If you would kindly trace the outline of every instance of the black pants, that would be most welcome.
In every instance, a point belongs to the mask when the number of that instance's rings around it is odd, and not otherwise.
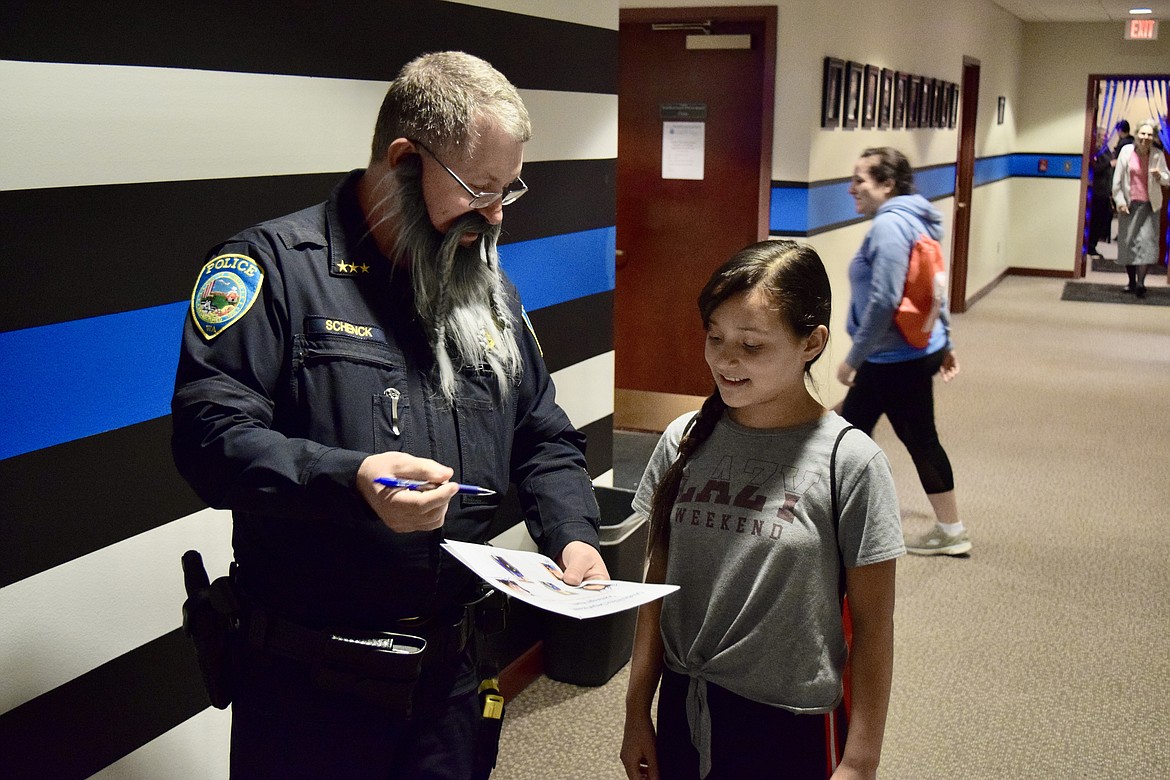
[[[413,718],[399,717],[354,696],[317,690],[309,678],[309,669],[304,664],[261,653],[250,653],[246,661],[245,680],[232,706],[230,773],[233,780],[245,778],[317,779],[381,778],[385,780],[469,780],[472,776],[478,730],[482,719],[469,658],[457,658],[419,680]]]
[[[883,413],[887,416],[897,436],[907,448],[917,470],[922,486],[928,495],[948,492],[954,489],[954,477],[949,459],[938,438],[934,417],[933,378],[942,365],[947,350],[940,350],[919,359],[895,363],[865,363],[857,370],[853,385],[849,390],[843,404],[842,415],[847,421],[869,435]]]
[[[827,715],[800,715],[739,696],[719,686],[707,683],[707,697],[711,721],[711,770],[704,780],[751,780],[756,777],[774,780],[826,780],[839,760],[845,741],[845,721],[840,707],[832,719]],[[699,755],[691,740],[686,714],[686,697],[690,678],[664,668],[659,694],[657,714],[657,754],[662,780],[699,780]],[[828,728],[834,729],[831,741]],[[835,756],[830,757],[831,744]]]

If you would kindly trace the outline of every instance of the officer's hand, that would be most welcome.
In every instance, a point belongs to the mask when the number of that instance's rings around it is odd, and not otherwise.
[[[609,574],[598,550],[588,543],[581,541],[572,541],[564,547],[557,561],[563,572],[562,580],[568,585],[579,585],[582,581],[590,579],[609,579]]]
[[[356,478],[356,485],[359,492],[385,525],[393,531],[401,533],[433,530],[442,527],[448,504],[459,488],[457,483],[449,482],[454,470],[435,461],[398,452],[389,452],[369,456],[361,463]],[[424,490],[410,490],[385,486],[373,481],[380,477],[394,477],[418,480],[434,483],[436,487]]]

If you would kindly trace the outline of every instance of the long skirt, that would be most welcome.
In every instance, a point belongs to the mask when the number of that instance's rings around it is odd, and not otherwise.
[[[1130,214],[1119,213],[1118,255],[1116,263],[1120,265],[1139,265],[1158,263],[1159,237],[1159,216],[1153,212],[1150,202],[1145,201],[1133,201],[1130,205]]]

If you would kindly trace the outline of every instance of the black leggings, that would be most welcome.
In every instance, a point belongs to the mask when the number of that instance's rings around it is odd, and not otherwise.
[[[922,485],[928,496],[954,490],[954,479],[950,461],[938,438],[934,418],[933,377],[938,372],[947,353],[945,349],[915,360],[893,363],[865,363],[857,370],[854,381],[843,403],[842,415],[849,423],[870,435],[879,418],[885,413],[898,437],[907,448],[917,470]]]

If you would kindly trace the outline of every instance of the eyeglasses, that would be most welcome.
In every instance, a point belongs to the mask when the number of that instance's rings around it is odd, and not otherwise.
[[[499,200],[503,206],[509,205],[525,194],[528,190],[527,186],[519,176],[513,182],[505,186],[502,192],[478,192],[473,190],[450,168],[437,157],[425,144],[413,139],[408,139],[428,153],[472,197],[468,205],[473,209],[482,209],[493,205]]]

